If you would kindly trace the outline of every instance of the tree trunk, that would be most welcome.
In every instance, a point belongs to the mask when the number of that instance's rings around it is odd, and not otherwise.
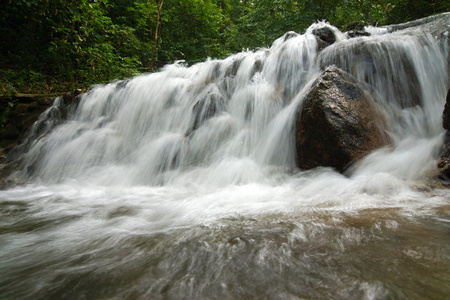
[[[164,0],[161,0],[158,6],[158,12],[156,22],[155,33],[155,37],[153,50],[151,60],[149,67],[149,72],[152,72],[153,70],[154,61],[155,59],[157,46],[160,35],[159,30],[159,24],[161,20],[161,12]]]

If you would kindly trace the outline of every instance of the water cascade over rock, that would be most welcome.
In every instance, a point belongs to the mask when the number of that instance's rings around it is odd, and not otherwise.
[[[71,178],[91,180],[105,183],[150,184],[196,181],[203,183],[225,184],[258,181],[277,169],[310,168],[317,166],[330,166],[342,171],[356,160],[391,141],[394,148],[410,138],[429,139],[438,136],[442,131],[439,119],[448,79],[447,68],[448,48],[445,33],[437,38],[425,29],[411,29],[349,39],[335,28],[325,23],[314,24],[303,36],[290,32],[276,41],[271,48],[253,52],[243,52],[223,60],[212,60],[189,67],[178,64],[168,66],[160,72],[94,88],[83,96],[77,109],[68,117],[68,121],[57,127],[43,139],[37,139],[25,156],[21,178],[39,178],[46,181],[59,181]],[[312,94],[318,94],[324,107],[347,107],[346,123],[335,123],[335,129],[319,126],[318,113],[311,110],[313,104],[309,100]],[[338,71],[341,77],[331,88],[324,78],[333,64],[351,76]],[[305,152],[319,154],[316,149],[321,149],[323,161],[306,163]],[[318,140],[350,145],[347,150],[317,144]],[[296,112],[303,107],[311,114],[303,113],[299,121],[295,121]],[[328,120],[332,119],[342,111],[329,111]],[[447,20],[450,16],[443,14],[440,19]],[[343,94],[355,99],[342,99]],[[341,91],[335,93],[335,86]],[[316,130],[305,131],[308,127]]]

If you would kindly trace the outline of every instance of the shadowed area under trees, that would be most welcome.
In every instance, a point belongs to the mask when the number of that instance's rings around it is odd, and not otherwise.
[[[317,1],[267,0],[89,0],[6,0],[0,20],[0,94],[21,92],[32,93],[57,93],[128,77],[150,70],[157,70],[164,65],[181,59],[190,64],[210,58],[221,58],[244,49],[252,49],[269,46],[271,42],[288,31],[302,32],[315,20],[326,20],[344,30],[350,24],[357,22],[362,24],[383,25],[403,22],[450,10],[450,4],[444,0],[425,1],[373,0],[369,1],[327,0]]]

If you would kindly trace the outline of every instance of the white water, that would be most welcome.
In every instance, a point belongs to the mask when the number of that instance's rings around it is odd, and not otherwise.
[[[28,184],[0,192],[1,217],[0,254],[0,294],[7,298],[102,298],[106,297],[133,298],[234,298],[259,297],[280,298],[307,297],[366,298],[439,296],[450,289],[445,288],[450,245],[445,239],[437,246],[431,246],[409,234],[416,224],[427,241],[441,240],[448,232],[449,191],[431,190],[420,182],[434,169],[443,134],[441,118],[447,86],[448,51],[426,32],[402,32],[348,40],[337,29],[338,42],[317,54],[315,36],[289,33],[277,40],[270,49],[240,53],[223,60],[211,60],[189,67],[178,64],[167,66],[160,72],[96,87],[83,96],[77,110],[70,115],[69,120],[33,143],[24,160],[23,171],[14,175]],[[387,117],[386,128],[394,144],[369,155],[350,169],[345,176],[326,168],[303,172],[295,167],[294,116],[310,85],[325,67],[334,64],[350,72],[372,96]],[[412,270],[408,274],[420,282],[424,258],[445,281],[424,278],[429,293],[421,294],[393,270],[386,278],[381,273],[391,262]],[[379,252],[389,258],[374,267]],[[396,241],[392,236],[409,239],[411,243]]]

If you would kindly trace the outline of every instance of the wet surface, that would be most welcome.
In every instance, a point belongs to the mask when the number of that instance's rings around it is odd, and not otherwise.
[[[142,214],[153,205],[130,198],[131,192],[124,198],[117,197],[109,206],[90,198],[79,200],[60,197],[50,190],[36,189],[11,191],[0,195],[0,294],[2,299],[81,299],[85,298],[188,299],[234,299],[263,298],[290,299],[295,298],[362,299],[444,299],[450,292],[450,206],[440,204],[416,209],[400,204],[396,207],[378,207],[362,209],[344,209],[331,206],[302,209],[273,214],[257,211],[249,213],[235,205],[227,217],[214,213],[205,219],[172,226],[156,226],[149,214]],[[437,202],[446,202],[445,193],[435,196]],[[198,199],[180,198],[175,201],[195,203]],[[136,197],[143,194],[132,191]],[[9,195],[16,200],[4,199]],[[163,208],[158,214],[166,213]]]

